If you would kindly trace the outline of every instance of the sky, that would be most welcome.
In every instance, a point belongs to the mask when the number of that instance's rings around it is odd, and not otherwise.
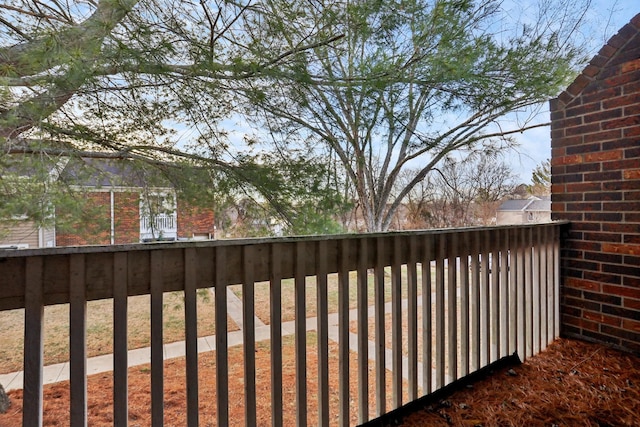
[[[640,12],[640,0],[583,0],[591,2],[589,12],[585,18],[588,23],[586,31],[579,35],[586,41],[588,48],[587,57],[592,58],[607,42],[614,35],[636,15]],[[551,157],[550,142],[550,127],[540,127],[525,132],[516,136],[518,147],[503,153],[505,162],[510,165],[519,183],[529,184],[535,167]],[[247,135],[252,135],[257,131],[254,127],[240,117],[232,117],[221,123],[221,127],[228,131],[230,143],[235,146],[241,147],[245,145],[243,138]],[[521,13],[527,13],[529,5],[533,6],[538,0],[503,0],[507,2],[513,2],[513,7]],[[536,123],[543,123],[549,121],[548,103],[539,107]],[[185,140],[195,137],[196,130],[180,128],[179,132]],[[572,0],[548,0],[552,2]],[[527,116],[531,112],[526,112],[523,117]]]
[[[592,58],[607,42],[613,36],[637,14],[640,13],[640,0],[592,0],[591,14],[586,18],[590,21],[589,34],[585,34],[589,47],[588,57]],[[528,131],[518,136],[519,148],[515,151],[507,154],[507,160],[521,182],[529,184],[531,180],[531,175],[534,168],[550,157],[551,153],[550,144],[550,130],[547,126]],[[539,120],[544,121],[549,121],[548,106],[544,105]]]

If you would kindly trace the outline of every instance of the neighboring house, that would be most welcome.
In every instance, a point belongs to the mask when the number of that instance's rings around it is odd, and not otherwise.
[[[514,199],[505,201],[497,208],[497,224],[499,225],[547,222],[551,221],[551,202],[548,196],[540,198],[531,196],[529,199]]]
[[[0,223],[0,249],[22,249],[51,247],[55,246],[55,229],[52,227],[47,228],[41,227],[37,227],[33,221],[29,220],[26,218],[13,218],[7,223]]]
[[[0,246],[39,248],[37,247],[122,244],[155,241],[167,241],[214,238],[214,214],[212,209],[193,206],[179,198],[171,184],[160,176],[155,169],[138,165],[126,160],[83,158],[74,158],[66,162],[57,179],[69,186],[82,201],[82,212],[71,214],[65,205],[54,207],[56,222],[55,230],[38,229],[31,221],[20,222],[13,220],[6,223],[4,232],[0,234]],[[70,216],[74,219],[71,227],[65,226],[57,219]]]

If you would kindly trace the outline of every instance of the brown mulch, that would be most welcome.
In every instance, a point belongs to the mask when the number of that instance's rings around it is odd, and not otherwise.
[[[401,425],[412,426],[623,426],[640,425],[640,358],[600,345],[560,338],[540,354],[527,360],[524,364],[500,370],[473,385],[404,418]],[[185,426],[185,407],[184,358],[165,362],[165,426]],[[131,368],[129,376],[129,406],[131,426],[150,426],[150,374],[148,365]],[[89,425],[112,425],[112,376],[108,373],[90,376],[88,383]],[[200,354],[200,426],[215,425],[215,353]],[[44,386],[44,425],[69,425],[69,383],[63,382]],[[244,425],[242,348],[232,348],[229,352],[230,366],[230,425]],[[269,346],[258,343],[256,357],[259,425],[270,425]],[[295,425],[295,389],[293,345],[284,345],[283,363],[284,425]],[[316,380],[317,376],[315,352],[311,349],[308,356],[309,425],[316,425]],[[0,415],[0,426],[20,426],[22,417],[22,390],[9,392],[12,404],[8,412]],[[336,424],[335,409],[338,402],[338,378],[333,373],[330,377],[332,426]],[[351,425],[357,425],[355,377],[356,368],[351,370]],[[331,344],[330,371],[337,370],[337,346]],[[375,399],[370,382],[370,412],[374,413]],[[351,362],[353,369],[357,366],[356,356],[352,354]]]
[[[438,402],[427,404],[423,409],[404,418],[401,425],[406,426],[626,426],[640,426],[640,358],[605,346],[569,339],[558,339],[544,351],[520,365],[504,368],[476,383]]]

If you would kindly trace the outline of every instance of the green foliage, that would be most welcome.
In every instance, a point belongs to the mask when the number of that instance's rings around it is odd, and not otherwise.
[[[324,8],[302,12],[304,5],[289,5],[287,10],[298,8],[307,20],[312,20],[326,34],[345,34],[341,39],[305,52],[304,58],[294,64],[283,64],[289,71],[289,79],[265,79],[242,88],[251,111],[258,107],[264,115],[255,118],[286,142],[293,134],[334,151],[370,231],[385,230],[409,192],[452,153],[482,151],[493,152],[516,145],[511,136],[528,128],[529,123],[518,124],[507,115],[544,102],[556,94],[573,78],[582,58],[580,51],[572,42],[572,32],[580,23],[578,18],[569,25],[567,13],[581,6],[564,2],[543,5],[535,22],[514,26],[508,30],[502,3],[496,0],[477,2],[466,0],[395,0],[326,4]],[[267,32],[261,40],[266,50],[281,37]],[[398,177],[409,168],[415,172],[403,187],[398,185]],[[558,25],[560,15],[566,18]]]
[[[532,172],[532,178],[531,180],[532,184],[528,186],[528,191],[532,194],[537,196],[544,195],[549,195],[551,190],[551,167],[550,160],[548,159],[541,163],[536,166]]]
[[[69,183],[58,178],[69,159],[65,158],[38,158],[31,156],[8,156],[2,158],[2,168],[3,172],[0,176],[0,220],[5,233],[13,226],[27,220],[32,221],[35,227],[50,228],[56,227],[61,232],[69,231],[82,232],[89,238],[109,231],[109,221],[101,213],[98,206],[91,203],[81,188],[69,188]]]

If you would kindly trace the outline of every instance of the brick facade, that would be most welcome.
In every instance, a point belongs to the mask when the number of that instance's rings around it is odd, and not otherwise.
[[[200,207],[190,206],[188,204],[178,201],[178,212],[177,216],[178,226],[178,238],[208,237],[215,238],[214,215],[213,210]]]
[[[575,81],[558,98],[551,101],[552,139],[552,219],[572,221],[563,242],[561,274],[563,286],[562,291],[563,334],[607,343],[640,353],[640,13],[605,45]]]
[[[108,192],[96,192],[81,195],[85,199],[88,207],[82,216],[73,226],[73,229],[56,229],[56,246],[106,245],[110,243],[110,196]]]
[[[114,233],[114,244],[140,243],[140,193],[135,191],[97,191],[83,194],[88,200],[88,211],[85,218],[79,219],[72,230],[57,230],[56,237],[56,246],[105,245],[111,244],[110,230],[111,226],[111,199],[113,195]],[[178,238],[190,239],[196,236],[209,236],[214,237],[214,210],[198,207],[191,207],[187,204],[178,200],[177,224],[178,230]]]

